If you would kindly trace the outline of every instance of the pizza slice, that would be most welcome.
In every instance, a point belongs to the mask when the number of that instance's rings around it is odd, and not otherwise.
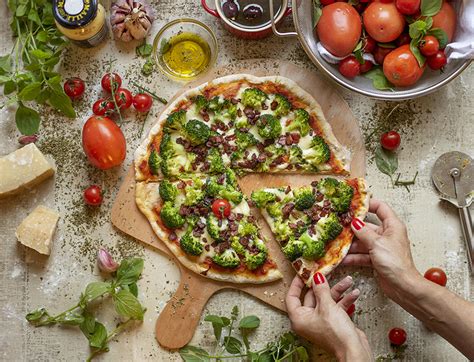
[[[136,199],[138,207],[147,217],[156,233],[183,265],[195,272],[212,279],[240,283],[266,283],[282,277],[270,255],[255,218],[251,214],[249,206],[238,185],[234,172],[228,168],[223,174],[201,177],[195,176],[174,181],[164,180],[160,182],[136,182]]]
[[[313,275],[317,272],[328,274],[339,264],[346,255],[352,242],[353,234],[350,225],[354,217],[364,219],[368,211],[369,196],[364,179],[352,179],[339,181],[333,178],[326,178],[319,181],[314,181],[308,186],[296,188],[289,187],[279,188],[269,188],[252,192],[251,200],[259,208],[270,227],[275,238],[279,243],[284,254],[291,262],[298,275],[310,286]]]

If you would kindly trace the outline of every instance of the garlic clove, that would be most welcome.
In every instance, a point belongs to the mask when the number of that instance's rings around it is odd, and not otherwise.
[[[110,253],[105,249],[101,248],[98,252],[97,257],[98,266],[101,271],[109,273],[115,272],[118,268],[120,264],[116,263]]]

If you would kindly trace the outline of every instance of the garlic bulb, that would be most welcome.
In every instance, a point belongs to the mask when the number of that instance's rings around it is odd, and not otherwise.
[[[154,19],[153,11],[149,4],[144,0],[119,0],[111,4],[110,21],[115,38],[123,41],[128,42],[134,39],[139,40],[145,38],[150,29]]]

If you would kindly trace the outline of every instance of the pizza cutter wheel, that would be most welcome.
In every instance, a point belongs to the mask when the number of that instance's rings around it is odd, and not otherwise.
[[[474,256],[473,233],[473,227],[471,215],[469,207],[474,197],[474,161],[470,156],[461,152],[453,151],[441,155],[435,163],[432,172],[432,181],[440,193],[441,198],[450,202],[458,208],[461,225],[463,233],[465,239],[471,273],[474,274]]]

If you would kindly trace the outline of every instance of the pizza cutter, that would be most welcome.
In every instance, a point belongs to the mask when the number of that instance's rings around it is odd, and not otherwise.
[[[474,261],[473,228],[471,214],[469,208],[474,198],[474,160],[468,155],[461,152],[453,151],[441,155],[435,163],[432,172],[432,181],[440,193],[440,198],[448,201],[458,208],[461,225],[466,244],[471,271],[474,275]]]

